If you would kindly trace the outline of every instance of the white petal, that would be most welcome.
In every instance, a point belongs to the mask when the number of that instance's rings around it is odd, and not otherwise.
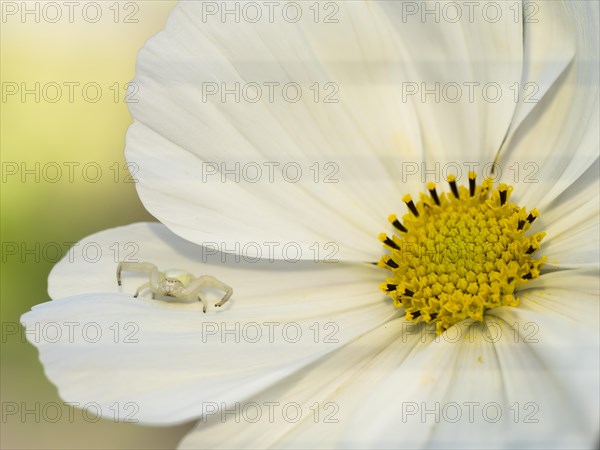
[[[578,267],[586,265],[591,265],[598,266],[599,244],[600,227],[598,220],[598,198],[585,205],[585,210],[578,212],[578,219],[579,223],[575,226],[568,228],[564,232],[554,236],[543,249],[543,254],[549,257],[549,263],[556,267]],[[596,210],[589,214],[589,210]]]
[[[566,270],[546,274],[526,284],[526,290],[520,293],[521,305],[517,308],[499,308],[489,313],[500,317],[516,329],[520,339],[531,344],[540,363],[554,371],[554,377],[561,382],[562,390],[568,397],[571,403],[577,404],[583,412],[576,415],[583,427],[598,428],[598,410],[597,403],[592,405],[588,399],[598,397],[600,308],[599,300],[598,268],[585,267],[580,269]]]
[[[524,291],[538,289],[554,288],[567,289],[573,289],[588,292],[594,292],[599,288],[593,279],[598,271],[598,267],[585,266],[580,268],[551,271],[548,273],[543,273],[540,277],[529,281],[520,287],[518,291]]]
[[[560,429],[562,436],[556,436],[557,442],[553,445],[572,448],[592,446],[598,434],[599,413],[597,399],[600,394],[599,385],[600,377],[599,373],[600,357],[598,318],[599,311],[597,301],[595,307],[589,307],[589,301],[584,301],[586,295],[575,292],[558,292],[554,294],[555,299],[560,295],[564,297],[563,303],[570,301],[573,305],[570,312],[564,315],[551,311],[545,310],[543,302],[538,305],[532,301],[538,296],[534,295],[519,308],[500,308],[492,313],[500,317],[517,330],[513,338],[528,343],[531,355],[524,359],[544,371],[549,380],[555,382],[554,386],[550,383],[540,386],[539,393],[541,397],[556,393],[560,398],[560,404],[554,410],[547,408],[544,412],[540,401],[540,421]],[[525,382],[520,386],[522,391],[530,389],[536,382],[532,379],[529,383]],[[596,319],[584,317],[581,313],[591,311]],[[569,317],[576,313],[580,313],[581,320]],[[535,373],[532,367],[527,373]]]
[[[598,376],[596,359],[591,352],[598,347],[596,340],[584,341],[584,357],[592,357],[589,361],[580,361],[573,366],[574,346],[583,345],[579,338],[594,338],[588,330],[565,336],[563,328],[556,328],[551,315],[548,323],[542,315],[534,318],[540,325],[537,343],[524,342],[526,336],[514,331],[505,323],[488,315],[484,326],[463,324],[404,363],[393,373],[372,388],[346,430],[344,445],[357,448],[513,448],[534,447],[551,448],[592,446],[597,435],[596,411],[589,420],[583,417],[595,407]],[[592,394],[586,399],[569,396],[574,379],[581,384],[576,389]]]
[[[598,176],[599,160],[597,160],[584,174],[556,199],[551,204],[546,211],[542,211],[540,218],[535,222],[532,231],[546,231],[547,235],[544,240],[539,254],[549,256],[548,267],[572,268],[590,265],[597,266],[599,262],[600,251],[599,246],[599,229],[600,203],[599,199],[600,183]]]
[[[597,343],[591,321],[598,321],[597,294],[580,292],[570,311],[568,298],[555,289],[548,296],[538,290],[527,290],[522,308],[502,308],[487,316],[485,326],[464,322],[435,340],[429,330],[395,321],[386,324],[248,402],[229,406],[230,415],[220,412],[201,423],[182,441],[181,448],[353,448],[439,448],[590,447],[595,437],[594,382],[599,374],[593,370]],[[572,283],[592,290],[591,270],[571,271]],[[570,385],[575,377],[581,392],[591,389],[587,399],[569,395]],[[582,365],[569,356],[573,345],[582,346]],[[564,285],[564,271],[547,277],[559,285]],[[267,413],[270,402],[277,405],[272,419]],[[253,411],[261,411],[261,418],[252,423]],[[296,421],[291,412],[301,411],[302,420]],[[577,317],[584,320],[579,327],[572,320]],[[562,335],[565,330],[566,324],[574,334]],[[503,414],[496,422],[497,411]],[[581,420],[589,412],[589,419]]]
[[[365,404],[371,400],[375,388],[393,379],[397,372],[398,367],[420,353],[432,342],[433,334],[425,332],[421,327],[402,320],[398,320],[384,325],[393,329],[396,333],[396,339],[390,342],[385,346],[372,346],[372,357],[365,366],[361,367],[359,372],[338,389],[327,397],[329,401],[335,403],[337,407],[339,420],[334,424],[324,422],[313,424],[307,421],[297,428],[278,444],[287,448],[302,448],[307,443],[311,445],[320,441],[322,446],[329,448],[347,448],[360,447],[360,441],[352,439],[348,439],[349,427],[354,429],[353,433],[368,433],[377,428],[384,415],[385,404],[381,403],[376,408],[369,411],[364,410]],[[361,420],[356,421],[358,415],[362,415],[362,412],[367,412]]]
[[[317,242],[322,247],[331,242],[340,246],[339,257],[344,260],[375,261],[380,253],[375,237],[386,224],[386,217],[399,205],[402,163],[422,159],[419,130],[411,104],[403,103],[394,81],[404,65],[390,37],[389,27],[378,6],[355,2],[339,4],[338,24],[315,23],[310,17],[296,24],[286,21],[262,22],[203,20],[202,3],[182,2],[173,10],[165,30],[150,40],[139,55],[135,84],[139,87],[139,103],[129,105],[136,122],[128,132],[126,158],[139,167],[137,188],[143,203],[156,217],[181,236],[199,244],[210,242],[224,243],[227,251],[236,252],[235,244],[275,242],[297,242],[304,248],[302,259],[310,259],[309,248]],[[256,103],[213,95],[203,98],[203,83],[215,83],[219,90],[258,82],[264,93]],[[304,95],[297,103],[282,101],[282,85],[298,82]],[[339,88],[336,103],[315,102],[313,83],[318,83],[325,96]],[[271,101],[265,83],[280,83],[275,101]],[[208,174],[214,168],[230,170],[226,173]]]
[[[565,7],[562,2],[543,2],[537,3],[525,2],[518,11],[515,6],[511,5],[511,11],[523,15],[523,21],[524,55],[522,79],[519,84],[519,99],[511,125],[509,133],[512,134],[543,96],[547,93],[575,56],[577,44],[575,38],[574,25],[565,11]]]
[[[398,82],[399,86],[414,103],[418,113],[420,127],[426,151],[428,170],[435,169],[437,182],[441,174],[455,173],[460,180],[467,180],[468,162],[478,166],[491,162],[507,132],[516,106],[511,89],[521,78],[523,58],[523,26],[521,17],[515,16],[514,8],[520,10],[521,2],[486,2],[469,5],[463,3],[430,1],[416,2],[394,2],[382,1],[381,5],[388,11],[407,67],[408,77]]]
[[[101,232],[80,242],[76,249],[97,247],[102,258],[92,261],[87,253],[67,255],[52,273],[50,283],[55,300],[38,306],[23,316],[28,338],[38,349],[48,377],[56,384],[63,399],[81,404],[98,402],[102,414],[108,417],[115,402],[125,409],[135,407],[135,419],[149,423],[176,423],[201,416],[207,403],[239,401],[275,383],[380,324],[395,314],[394,308],[376,291],[381,272],[373,267],[336,264],[246,262],[222,264],[219,255],[205,258],[202,250],[174,235],[160,224],[137,224]],[[156,263],[161,269],[180,268],[193,273],[214,275],[234,288],[234,294],[230,302],[220,309],[213,306],[203,315],[200,302],[172,302],[143,298],[133,299],[131,293],[145,278],[124,275],[120,294],[115,286],[115,250],[127,250],[126,243],[134,245],[135,252],[129,258]],[[60,294],[76,296],[56,299]]]
[[[551,28],[546,34],[560,31],[565,18],[570,22],[570,38],[568,32],[563,39],[567,42],[574,37],[576,42],[576,54],[574,59],[521,124],[511,139],[501,160],[502,177],[506,182],[519,184],[518,195],[522,204],[544,210],[566,189],[597,160],[600,140],[597,124],[599,120],[598,93],[599,62],[598,57],[598,2],[542,2],[544,8],[550,20],[535,25]],[[559,53],[557,62],[562,61]]]
[[[373,238],[381,229],[387,215],[397,207],[401,193],[420,190],[426,160],[433,163],[439,179],[442,164],[490,160],[505,134],[516,104],[506,94],[497,102],[484,101],[480,91],[473,103],[465,92],[460,102],[426,102],[404,95],[408,84],[437,83],[458,85],[461,91],[468,90],[468,84],[500,83],[504,91],[521,78],[522,24],[503,6],[498,23],[478,17],[474,24],[466,15],[458,24],[432,20],[425,25],[416,17],[400,24],[397,10],[387,11],[390,2],[377,3],[347,2],[340,5],[339,22],[331,27],[309,21],[298,23],[251,24],[203,20],[200,7],[188,1],[174,11],[166,30],[150,41],[140,55],[136,82],[140,87],[140,103],[130,105],[137,122],[128,133],[127,159],[140,167],[138,189],[143,202],[154,215],[180,235],[195,242],[217,241],[234,253],[236,243],[297,240],[305,250],[315,243],[336,242],[342,260],[375,260],[379,252],[371,247]],[[283,83],[297,80],[307,83],[311,80],[334,81],[339,85],[339,104],[314,103],[314,98],[305,98],[297,104],[259,101],[255,104],[228,102],[212,95],[203,102],[199,83],[243,83],[268,80]],[[333,164],[321,169],[337,170],[338,183],[317,183],[307,175],[298,183],[284,182],[277,168],[274,183],[264,176],[254,184],[244,174],[244,168],[255,170],[270,162],[299,164],[308,175],[307,164]],[[219,174],[205,176],[207,165],[212,169],[224,165],[234,171],[223,181]],[[444,173],[454,168],[444,165]],[[241,173],[239,184],[234,178]]]
[[[357,405],[341,404],[338,400],[339,395],[348,394],[345,399],[358,401],[368,392],[369,388],[419,346],[419,335],[402,338],[403,318],[391,321],[356,340],[279,384],[244,403],[228,406],[226,410],[239,412],[227,415],[222,411],[198,423],[195,429],[181,443],[181,448],[329,448],[338,443],[348,418],[354,414]],[[261,413],[257,420],[252,420],[256,415],[255,410]]]
[[[527,283],[519,297],[524,308],[533,310],[542,313],[553,313],[561,316],[595,328],[599,328],[598,305],[599,288],[598,283],[598,268],[586,268],[571,270],[564,270],[544,274],[540,277]]]

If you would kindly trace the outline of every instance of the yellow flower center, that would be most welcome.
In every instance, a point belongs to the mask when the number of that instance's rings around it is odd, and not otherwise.
[[[409,194],[402,197],[410,212],[404,215],[401,223],[394,214],[388,218],[397,232],[390,238],[384,232],[378,236],[389,253],[383,256],[378,265],[391,271],[392,276],[379,286],[393,299],[395,307],[404,308],[407,321],[434,323],[438,334],[466,318],[482,321],[485,310],[502,306],[519,306],[519,300],[515,296],[515,288],[540,275],[540,268],[547,258],[535,259],[531,256],[538,250],[545,233],[539,232],[529,236],[524,235],[539,214],[535,208],[528,213],[525,208],[508,201],[513,188],[503,183],[494,190],[492,179],[486,179],[480,187],[475,184],[476,173],[469,172],[469,188],[457,186],[455,175],[447,177],[452,193],[437,194],[435,182],[428,183],[429,196],[421,192],[420,199],[415,205]]]

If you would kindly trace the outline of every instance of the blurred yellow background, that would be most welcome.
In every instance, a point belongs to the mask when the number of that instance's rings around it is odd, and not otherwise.
[[[173,448],[190,425],[160,428],[117,423],[105,420],[92,422],[76,412],[70,417],[65,408],[59,420],[43,407],[54,402],[62,404],[53,385],[45,377],[34,347],[12,331],[20,316],[34,305],[48,300],[47,277],[53,265],[68,249],[68,244],[100,230],[137,221],[152,220],[137,197],[134,184],[129,182],[123,154],[126,129],[131,122],[126,99],[135,100],[135,92],[126,85],[134,77],[136,54],[147,39],[163,27],[174,1],[111,1],[41,2],[1,1],[0,72],[2,86],[1,113],[1,152],[2,166],[1,221],[2,260],[1,281],[2,350],[1,354],[2,448]]]

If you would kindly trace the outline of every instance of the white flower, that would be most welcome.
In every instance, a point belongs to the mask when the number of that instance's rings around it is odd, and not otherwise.
[[[593,447],[598,437],[598,5],[590,2],[494,3],[502,14],[496,22],[476,8],[474,20],[422,20],[408,13],[407,5],[436,8],[420,2],[339,3],[335,23],[324,23],[311,15],[293,24],[288,20],[213,20],[201,2],[182,2],[175,8],[164,31],[149,41],[139,54],[137,79],[140,103],[131,105],[135,121],[128,132],[126,157],[138,166],[138,192],[146,207],[164,224],[136,224],[91,235],[52,270],[49,280],[50,301],[23,315],[29,340],[37,346],[47,374],[66,401],[99,405],[102,415],[167,425],[200,418],[197,427],[182,441],[182,448],[344,447],[495,447]],[[519,289],[520,307],[488,309],[483,322],[463,321],[439,336],[408,322],[377,289],[386,273],[371,264],[383,255],[375,236],[388,227],[387,214],[400,211],[402,194],[423,192],[421,163],[438,175],[467,169],[467,163],[491,164],[500,148],[501,179],[516,186],[511,198],[519,205],[541,210],[533,229],[548,232],[539,254],[549,256],[546,271]],[[203,314],[200,303],[171,303],[130,296],[144,277],[128,277],[120,290],[115,281],[116,262],[128,258],[219,278],[234,287],[234,297],[224,308]],[[489,86],[501,89],[496,102],[475,89],[473,101],[449,101],[450,89]],[[303,98],[271,101],[267,83],[298,83]],[[421,101],[422,92],[440,82],[442,99]],[[322,261],[333,247],[338,264],[313,263],[317,250]],[[284,170],[284,164],[303,170],[300,179]],[[99,259],[76,249],[98,249]],[[338,103],[320,101],[333,92]],[[230,170],[224,181],[214,168]],[[299,253],[281,253],[286,245]],[[531,89],[537,101],[526,102]],[[264,96],[253,104],[258,88]]]

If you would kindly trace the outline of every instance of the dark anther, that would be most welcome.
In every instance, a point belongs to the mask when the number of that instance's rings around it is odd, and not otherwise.
[[[417,217],[419,217],[419,214],[417,209],[412,200],[410,200],[410,201],[406,203],[410,211]]]
[[[455,179],[451,181],[449,181],[449,184],[452,192],[455,197],[456,198],[458,199],[459,198],[459,194]]]
[[[430,314],[430,316],[431,320],[435,320],[436,319],[438,314],[437,313],[434,313]]]
[[[507,191],[505,190],[499,192],[500,196],[500,203],[502,207],[506,202],[507,198]]]
[[[522,279],[526,279],[527,280],[532,279],[532,274],[530,273],[527,274],[522,277]]]
[[[531,254],[535,252],[535,250],[533,246],[529,246],[528,251],[527,249],[526,254],[530,255]]]
[[[386,288],[386,292],[391,292],[396,290],[397,286],[396,284],[387,284]]]
[[[398,264],[392,259],[390,258],[384,263],[388,266],[394,269],[398,268],[399,267]]]
[[[473,178],[469,178],[469,186],[470,196],[473,197],[475,193],[476,184],[476,180]]]
[[[518,230],[522,230],[526,221],[520,220],[519,219],[518,226]]]
[[[414,312],[410,313],[413,318],[417,318],[417,317],[421,316],[421,312],[419,311]]]
[[[415,294],[411,291],[412,290],[407,289],[406,288],[403,294],[403,295],[411,297]]]
[[[537,218],[530,213],[527,217],[527,219],[526,219],[530,224],[534,222],[533,221]]]
[[[397,219],[392,222],[392,224],[393,226],[400,231],[406,233],[407,231],[407,230]]]
[[[400,248],[393,240],[386,236],[386,239],[382,242],[385,244],[397,250],[400,250]]]
[[[440,204],[440,202],[435,188],[434,188],[430,190],[429,191],[431,196],[436,204],[437,205],[439,206]]]

